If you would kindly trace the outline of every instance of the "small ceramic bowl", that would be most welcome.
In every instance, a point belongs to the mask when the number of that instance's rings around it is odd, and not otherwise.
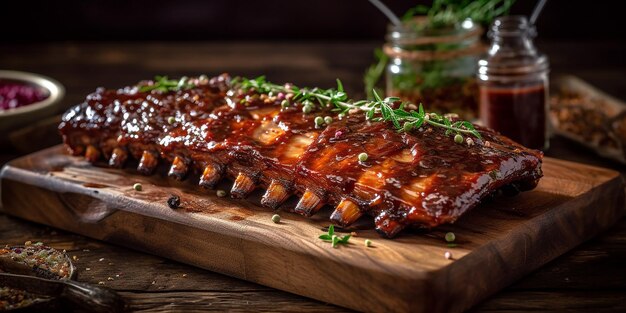
[[[0,132],[2,132],[10,130],[33,123],[47,116],[54,114],[58,105],[63,98],[65,93],[64,87],[57,81],[51,78],[41,75],[32,73],[17,71],[0,70],[0,84],[9,84],[24,85],[30,87],[38,92],[43,93],[45,97],[39,101],[12,108],[4,109],[0,107]]]

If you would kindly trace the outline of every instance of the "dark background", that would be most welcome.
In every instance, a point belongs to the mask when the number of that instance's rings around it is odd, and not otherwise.
[[[0,7],[0,26],[3,42],[54,41],[78,41],[193,40],[329,40],[338,41],[361,40],[383,40],[387,19],[366,0],[262,1],[218,0],[209,1],[195,0],[181,1],[73,0],[69,1],[4,1]],[[549,0],[537,23],[540,39],[565,41],[578,40],[622,41],[625,32],[623,1]],[[387,0],[387,4],[399,15],[417,3],[430,5],[431,1],[409,1]],[[513,5],[512,14],[529,15],[536,1],[519,0]]]

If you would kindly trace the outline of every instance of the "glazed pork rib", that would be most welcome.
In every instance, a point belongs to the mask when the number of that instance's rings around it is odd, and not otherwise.
[[[129,156],[139,160],[138,171],[148,176],[163,159],[171,165],[168,175],[181,181],[192,170],[200,172],[200,186],[211,188],[224,177],[235,179],[230,193],[233,198],[244,198],[258,186],[266,188],[261,204],[276,210],[292,194],[301,198],[293,210],[305,216],[312,216],[325,205],[333,205],[332,222],[347,227],[365,214],[375,217],[376,228],[383,236],[392,237],[407,226],[430,227],[453,222],[487,196],[504,187],[522,191],[534,188],[541,177],[542,153],[522,146],[490,130],[476,126],[481,138],[466,137],[460,144],[442,128],[425,124],[411,131],[398,131],[390,122],[368,120],[364,114],[350,114],[339,117],[328,107],[320,106],[312,112],[303,113],[303,104],[293,100],[291,105],[283,105],[294,94],[265,92],[241,88],[225,74],[209,79],[203,76],[187,80],[189,87],[172,90],[158,88],[142,91],[146,86],[156,86],[154,81],[143,81],[138,85],[115,90],[98,89],[83,102],[66,112],[59,128],[68,149],[73,155],[84,155],[91,163],[103,158],[113,167],[122,167]],[[334,116],[323,125],[315,122],[316,117]]]

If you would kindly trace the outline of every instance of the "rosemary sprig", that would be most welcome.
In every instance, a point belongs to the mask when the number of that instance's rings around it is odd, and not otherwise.
[[[182,77],[178,80],[172,80],[168,79],[168,76],[156,76],[153,84],[149,85],[143,85],[139,87],[139,92],[148,92],[154,90],[164,92],[184,90],[189,89],[195,87],[195,85],[190,83],[188,77]]]
[[[445,129],[445,135],[471,135],[481,139],[480,133],[474,128],[473,124],[467,121],[453,121],[443,115],[425,112],[421,103],[416,110],[407,111],[403,109],[411,104],[400,101],[400,98],[394,97],[381,98],[375,90],[373,90],[374,101],[364,100],[355,101],[349,100],[340,80],[337,80],[337,89],[303,88],[292,85],[278,85],[267,81],[263,75],[254,79],[250,79],[242,77],[236,77],[232,83],[245,91],[254,90],[260,94],[279,93],[291,94],[291,101],[300,102],[304,105],[314,106],[316,102],[320,107],[332,106],[335,113],[341,116],[358,112],[364,112],[368,120],[380,122],[391,122],[398,131],[410,131],[419,128],[425,124]],[[287,101],[287,106],[291,103]],[[398,108],[394,108],[398,103]]]
[[[348,244],[348,240],[350,239],[351,235],[347,235],[342,237],[334,234],[334,225],[330,225],[328,228],[328,232],[327,234],[323,234],[319,236],[319,239],[326,241],[330,241],[332,245],[333,248],[336,248],[338,244]]]

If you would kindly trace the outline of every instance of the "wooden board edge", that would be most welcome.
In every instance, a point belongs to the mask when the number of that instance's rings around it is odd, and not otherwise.
[[[61,195],[44,187],[31,185],[27,183],[4,178],[0,181],[2,193],[19,190],[25,195],[8,199],[2,198],[2,212],[20,218],[142,251],[241,279],[356,310],[372,312],[409,312],[408,302],[397,302],[402,291],[408,289],[419,294],[424,292],[426,272],[410,272],[400,277],[381,270],[354,268],[333,258],[333,250],[320,258],[289,249],[277,256],[272,248],[262,242],[247,240],[241,237],[227,236],[220,232],[212,232],[192,226],[181,228],[181,224],[122,210],[116,210],[100,220],[81,220],[68,202],[83,202],[97,207],[99,199],[90,194],[75,194],[70,191]],[[201,259],[200,249],[216,252],[229,262],[220,266],[212,266],[207,264],[225,261]],[[30,195],[40,195],[39,205],[32,206]],[[161,238],[170,238],[177,248],[172,250],[172,244],[162,244]],[[361,281],[378,282],[364,286]],[[62,214],[51,217],[50,211]],[[61,213],[58,206],[62,206],[67,209]],[[296,264],[308,264],[303,269]],[[266,273],[274,273],[270,278]]]
[[[461,312],[470,308],[531,272],[535,270],[615,224],[620,218],[626,215],[626,184],[623,177],[618,173],[613,179],[595,187],[579,197],[573,198],[549,211],[526,222],[502,238],[492,241],[453,263],[452,265],[433,272],[430,281],[435,283],[426,290],[432,290],[433,312]],[[476,275],[467,268],[488,268],[487,276]],[[528,244],[533,241],[543,245],[543,249],[526,249]],[[497,283],[489,287],[481,282],[487,278]],[[454,285],[453,280],[466,282],[464,286]],[[584,225],[579,225],[573,220],[584,221]],[[489,262],[485,265],[484,258],[487,254]],[[510,259],[505,259],[501,254],[508,254]],[[468,302],[460,301],[462,299],[473,299]],[[553,220],[561,222],[553,225]],[[459,301],[449,301],[449,299],[458,299]],[[510,260],[521,260],[515,263]],[[508,249],[506,253],[500,252]]]

